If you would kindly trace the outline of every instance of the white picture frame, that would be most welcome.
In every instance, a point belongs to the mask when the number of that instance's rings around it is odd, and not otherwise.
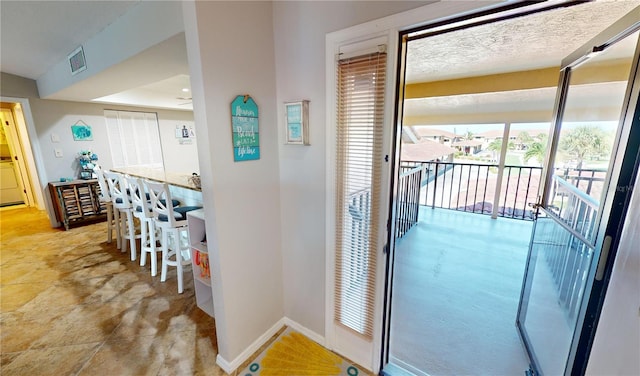
[[[309,108],[309,100],[300,100],[302,101],[285,102],[285,109],[284,113],[285,119],[285,144],[292,145],[310,145],[309,140],[309,114],[308,116]]]

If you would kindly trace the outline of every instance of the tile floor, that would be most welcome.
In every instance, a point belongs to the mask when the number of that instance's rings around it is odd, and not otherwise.
[[[0,341],[1,359],[0,372],[3,376],[24,375],[226,375],[215,363],[217,349],[214,319],[196,307],[191,273],[185,273],[185,293],[177,294],[175,271],[169,273],[167,282],[161,283],[158,277],[150,277],[148,263],[145,268],[129,260],[129,255],[116,250],[115,242],[106,243],[106,223],[89,224],[66,231],[51,228],[45,213],[32,209],[0,210]]]

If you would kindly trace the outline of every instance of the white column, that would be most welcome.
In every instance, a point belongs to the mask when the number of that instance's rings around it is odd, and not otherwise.
[[[494,197],[494,202],[492,216],[493,220],[497,218],[499,208],[502,182],[503,178],[506,155],[508,148],[510,128],[510,123],[505,123],[503,135],[502,144],[499,161],[497,181],[496,184],[496,189]]]

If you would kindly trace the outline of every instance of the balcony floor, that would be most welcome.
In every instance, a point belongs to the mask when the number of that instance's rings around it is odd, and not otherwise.
[[[501,218],[494,220],[488,216],[422,206],[420,210],[420,221],[405,236],[396,242],[390,344],[391,361],[419,374],[440,375],[522,375],[528,367],[528,362],[516,330],[515,321],[533,222]]]

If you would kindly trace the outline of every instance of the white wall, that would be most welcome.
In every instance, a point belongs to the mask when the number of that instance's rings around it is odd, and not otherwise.
[[[219,364],[238,366],[237,361],[248,355],[246,349],[282,320],[283,315],[282,267],[278,157],[278,139],[276,119],[274,48],[272,18],[272,2],[185,2],[183,8],[188,57],[190,67],[206,224],[212,268]],[[231,102],[236,96],[250,94],[259,107],[260,160],[234,163],[233,156],[231,126]]]
[[[89,149],[99,156],[99,164],[106,168],[112,168],[112,161],[104,115],[104,109],[113,109],[129,111],[136,111],[157,112],[162,135],[163,153],[165,159],[171,160],[171,167],[181,168],[178,172],[190,173],[197,171],[197,147],[195,143],[190,145],[178,145],[173,136],[174,129],[176,124],[193,124],[193,113],[184,111],[176,111],[76,102],[32,99],[30,103],[47,176],[52,181],[58,180],[63,177],[77,178],[76,156],[79,151]],[[74,141],[71,131],[71,125],[81,121],[92,127],[93,141]],[[55,157],[54,149],[59,149],[64,153],[62,158]],[[59,142],[52,141],[52,135],[58,136]],[[176,163],[176,157],[183,163]]]
[[[608,288],[587,368],[586,375],[640,375],[640,187],[640,174],[636,181],[615,262],[612,276]]]
[[[325,185],[326,152],[325,137],[326,112],[325,95],[325,39],[327,33],[421,6],[428,2],[408,1],[377,1],[373,2],[325,1],[302,1],[292,2],[280,1],[274,3],[273,17],[276,59],[277,95],[280,165],[280,188],[282,219],[282,236],[284,303],[285,315],[321,336],[325,335]],[[283,116],[283,102],[310,99],[310,146],[284,145]]]
[[[195,129],[193,118],[193,112],[173,111],[168,111],[148,109],[149,112],[158,112],[158,119],[165,171],[191,175],[193,173],[199,173],[199,169],[197,145],[196,139],[192,139],[186,140],[190,143],[179,143],[183,139],[175,137],[175,132],[176,126],[180,127],[185,126],[189,129]]]

